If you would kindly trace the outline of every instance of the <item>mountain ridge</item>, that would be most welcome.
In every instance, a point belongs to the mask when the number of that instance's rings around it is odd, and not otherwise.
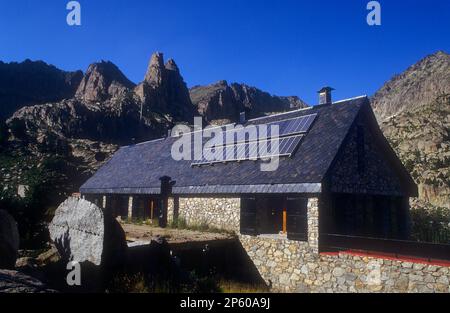
[[[439,51],[423,58],[406,69],[403,73],[396,75],[382,86],[372,98],[372,104],[381,128],[384,134],[414,179],[419,188],[419,199],[423,202],[427,202],[435,206],[450,208],[450,55],[443,51]]]
[[[167,136],[167,131],[177,123],[191,124],[194,116],[199,114],[197,105],[192,103],[190,93],[177,65],[172,58],[164,62],[163,53],[154,53],[150,59],[147,71],[142,82],[135,84],[128,79],[115,64],[109,61],[101,61],[90,64],[85,73],[76,71],[78,80],[72,81],[70,92],[61,97],[53,97],[53,93],[35,103],[19,103],[13,112],[5,117],[5,123],[0,121],[0,175],[4,189],[0,191],[0,198],[13,198],[18,185],[33,185],[38,181],[26,179],[27,175],[46,168],[49,178],[42,178],[42,184],[46,184],[57,194],[66,196],[73,192],[121,146]],[[239,108],[259,106],[254,95],[267,94],[255,88],[236,84],[233,104],[240,100]],[[26,61],[25,65],[33,66],[37,63],[43,73],[37,73],[36,78],[44,75],[49,68],[63,78],[65,72],[43,62]],[[258,114],[264,114],[263,110],[258,110]],[[230,118],[237,119],[238,115],[234,115]],[[8,90],[4,89],[4,94],[8,94]],[[28,80],[34,80],[32,75]],[[284,110],[286,106],[278,109]]]
[[[395,115],[409,109],[428,104],[430,101],[434,100],[437,96],[450,93],[450,54],[440,50],[432,54],[426,56],[414,64],[408,67],[405,71],[400,74],[395,75],[382,86],[371,98],[372,105],[376,114],[382,120]]]
[[[200,115],[204,117],[206,121],[214,123],[220,121],[224,123],[231,122],[238,122],[239,112],[247,112],[248,118],[259,117],[269,113],[286,111],[292,109],[307,107],[308,105],[297,96],[280,96],[272,95],[257,88],[244,84],[234,82],[230,84],[225,80],[221,80],[214,83],[203,86],[199,85],[191,87],[190,92],[191,100],[197,108]]]
[[[0,60],[0,120],[5,119],[17,110],[24,106],[49,102],[54,102],[73,97],[80,82],[83,76],[82,71],[78,71],[70,72],[61,70],[54,66],[41,61],[33,61],[27,59],[22,62],[15,62],[5,63]]]

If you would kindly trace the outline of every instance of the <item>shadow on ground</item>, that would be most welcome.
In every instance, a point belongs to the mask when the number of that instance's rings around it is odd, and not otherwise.
[[[91,292],[100,293],[140,293],[144,292],[183,293],[240,292],[266,292],[268,288],[237,238],[200,242],[191,242],[170,244],[163,240],[157,240],[145,245],[128,248],[126,258],[122,263],[106,266],[96,266],[87,262],[81,264],[81,286],[67,286],[66,278],[70,271],[66,269],[67,262],[60,261],[48,264],[32,274],[42,280],[51,288],[66,293],[87,293]]]

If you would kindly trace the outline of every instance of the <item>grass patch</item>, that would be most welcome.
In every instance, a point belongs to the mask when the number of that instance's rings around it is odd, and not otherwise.
[[[250,284],[243,283],[230,280],[220,280],[218,284],[221,293],[268,293],[269,291],[268,287],[266,286]]]
[[[233,235],[236,233],[235,232],[227,230],[226,230],[212,226],[209,225],[205,222],[197,224],[188,224],[185,218],[178,218],[171,221],[168,225],[168,227],[174,229],[179,229],[195,231],[204,232],[227,234]]]
[[[149,293],[150,289],[147,287],[147,283],[144,274],[142,273],[129,274],[125,273],[118,273],[113,279],[108,287],[105,292],[108,293]]]
[[[142,226],[144,225],[151,226],[158,226],[158,219],[154,219],[152,220],[139,217],[135,217],[129,218],[128,217],[124,219],[121,219],[122,222],[126,224],[130,224]]]
[[[186,281],[175,283],[168,279],[150,279],[149,276],[141,272],[135,273],[126,273],[124,272],[116,274],[105,291],[107,293],[195,293],[265,293],[269,292],[268,287],[217,278],[215,275],[199,275],[196,271],[188,272],[188,276]]]

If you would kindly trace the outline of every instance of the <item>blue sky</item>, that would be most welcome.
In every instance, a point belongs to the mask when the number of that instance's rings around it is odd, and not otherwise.
[[[313,105],[316,101],[316,92],[323,84],[336,87],[335,100],[363,94],[371,95],[387,80],[421,58],[438,50],[450,51],[450,0],[380,0],[382,11],[382,26],[369,27],[366,22],[366,0],[267,1],[263,0],[210,0],[150,1],[80,0],[82,8],[82,26],[72,28],[66,24],[66,0],[22,0],[12,1],[0,0],[0,61],[43,60],[65,70],[86,69],[90,63],[104,59],[113,61],[135,83],[143,79],[151,52],[160,51],[177,62],[188,85],[207,84],[223,79],[246,83],[278,95],[297,95]]]

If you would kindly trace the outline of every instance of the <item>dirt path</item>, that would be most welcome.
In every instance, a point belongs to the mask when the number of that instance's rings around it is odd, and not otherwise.
[[[144,225],[140,225],[121,223],[122,226],[125,232],[127,240],[132,242],[141,241],[150,241],[152,237],[159,236],[164,237],[168,243],[180,243],[200,241],[205,241],[222,240],[231,239],[234,237],[229,234],[225,234],[205,232],[193,231],[192,230],[163,228],[152,226]]]

